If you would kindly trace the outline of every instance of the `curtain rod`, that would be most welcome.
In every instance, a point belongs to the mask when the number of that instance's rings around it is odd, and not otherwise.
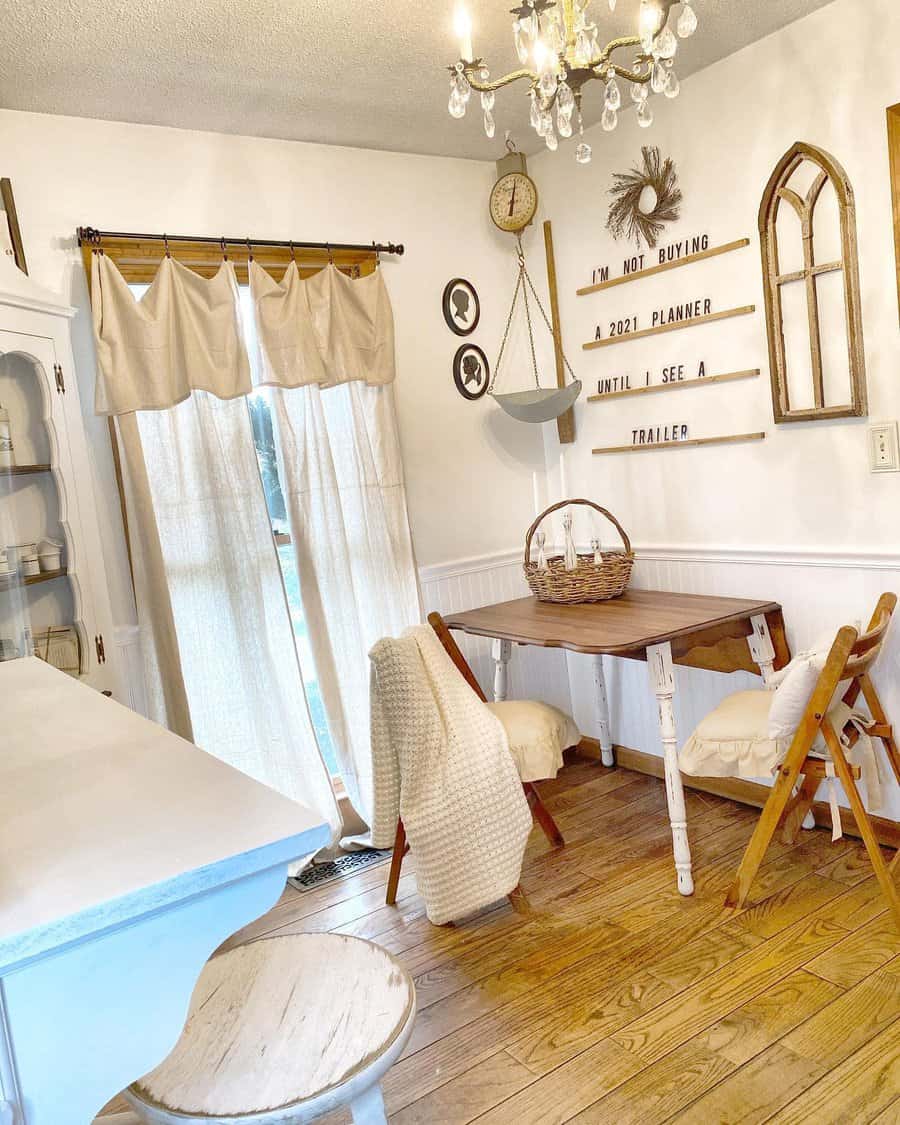
[[[143,234],[124,232],[101,231],[89,226],[78,226],[77,231],[79,245],[99,245],[103,239],[132,239],[136,241],[186,242],[247,247],[270,247],[325,250],[330,251],[366,251],[383,254],[395,254],[402,257],[405,248],[403,244],[381,243],[360,244],[356,243],[337,243],[279,240],[251,239],[245,236],[237,238],[221,237],[154,234]]]

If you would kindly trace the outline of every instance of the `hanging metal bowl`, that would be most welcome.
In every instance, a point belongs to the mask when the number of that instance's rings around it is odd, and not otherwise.
[[[564,388],[537,388],[524,391],[494,395],[495,401],[506,413],[517,420],[530,423],[541,423],[557,418],[572,406],[580,394],[582,387],[581,381],[577,379]]]

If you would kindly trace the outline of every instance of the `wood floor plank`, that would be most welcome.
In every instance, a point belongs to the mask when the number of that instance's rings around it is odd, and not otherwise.
[[[835,943],[843,933],[840,928],[813,915],[789,927],[771,940],[751,950],[708,977],[627,1026],[614,1036],[616,1041],[649,1063],[667,1053],[793,972]]]
[[[734,1065],[716,1053],[688,1042],[653,1064],[641,1070],[610,1093],[570,1119],[570,1125],[648,1125],[667,1120],[734,1070]]]
[[[811,961],[807,966],[810,971],[844,988],[848,989],[900,953],[900,934],[891,915],[885,914],[877,917],[852,933]]]
[[[801,969],[780,981],[733,1011],[700,1034],[697,1041],[702,1045],[721,1054],[739,1067],[845,994],[835,985]],[[815,1051],[813,1059],[820,1057]]]
[[[820,1125],[824,1122],[864,1125],[896,1103],[900,1097],[900,1056],[898,1030],[893,1024],[868,1042],[838,1066],[828,1071],[817,1081],[813,1090],[804,1092],[769,1119],[772,1125]]]
[[[534,1078],[530,1071],[504,1051],[501,1051],[391,1116],[391,1125],[435,1125],[435,1123],[451,1121],[458,1125],[466,1125],[491,1108],[532,1083]]]
[[[771,938],[791,924],[822,906],[837,899],[846,893],[846,885],[817,874],[810,874],[793,883],[780,887],[735,918],[734,925],[762,939]]]
[[[828,1067],[836,1066],[869,1040],[900,1020],[900,973],[889,965],[871,974],[839,996],[800,1026],[785,1036],[784,1043],[794,1052]],[[900,967],[900,957],[893,964]]]
[[[780,1043],[776,1043],[741,1067],[670,1119],[671,1125],[698,1125],[708,1123],[719,1125],[759,1125],[804,1092],[826,1073],[826,1068],[794,1054]],[[818,1125],[824,1125],[828,1118],[821,1116]]]
[[[477,1125],[557,1125],[570,1119],[601,1096],[627,1080],[640,1069],[640,1062],[610,1040],[606,1040],[585,1051],[478,1118]]]

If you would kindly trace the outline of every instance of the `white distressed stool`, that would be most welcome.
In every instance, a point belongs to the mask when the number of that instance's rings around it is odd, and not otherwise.
[[[153,1071],[130,1086],[125,1096],[143,1122],[164,1125],[300,1125],[348,1103],[356,1125],[384,1125],[386,1120],[380,1082],[408,1041],[415,1014],[415,990],[409,975],[390,954],[366,940],[326,933],[289,935],[258,940],[212,959],[205,967],[193,992],[186,1027],[171,1054]]]

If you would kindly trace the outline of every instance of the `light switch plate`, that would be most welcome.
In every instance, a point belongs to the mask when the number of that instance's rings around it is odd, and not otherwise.
[[[898,421],[891,421],[868,426],[869,448],[869,463],[871,472],[900,472],[900,440],[898,440]]]

